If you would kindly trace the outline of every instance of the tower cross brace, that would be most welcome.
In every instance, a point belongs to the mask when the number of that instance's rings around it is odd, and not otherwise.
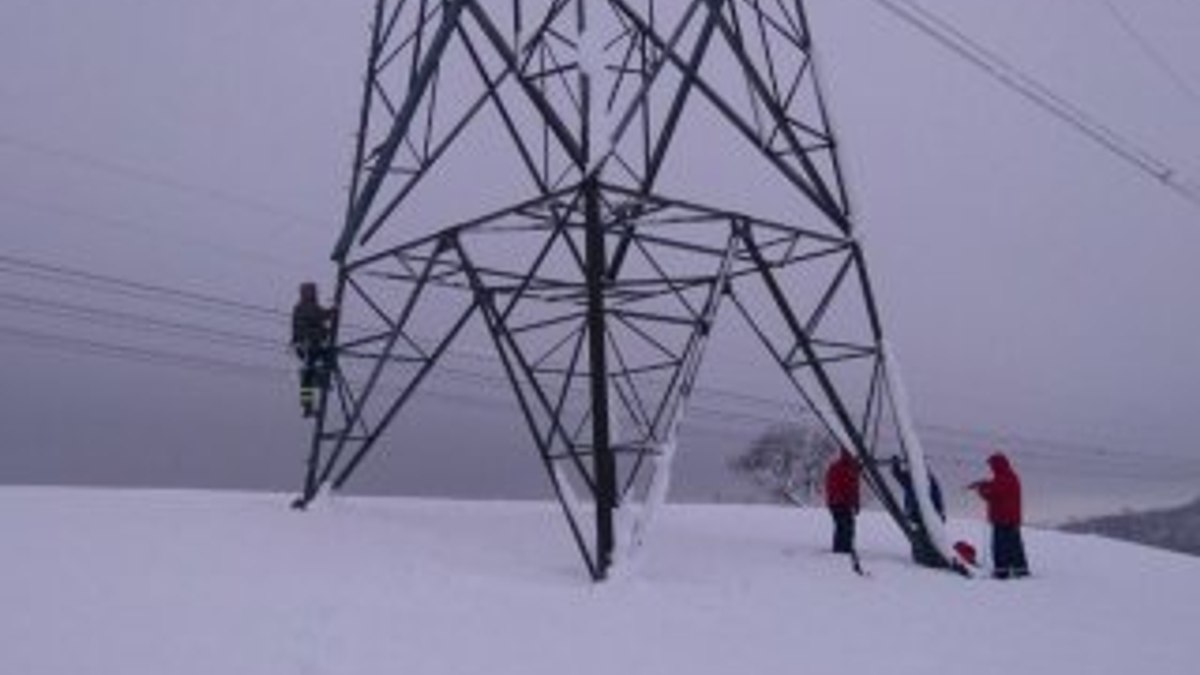
[[[865,482],[907,537],[949,567],[954,560],[922,488],[927,480],[920,443],[911,429],[852,217],[802,2],[778,0],[375,0],[344,225],[331,254],[337,271],[334,347],[337,366],[319,404],[299,507],[328,489],[340,489],[386,441],[386,430],[449,357],[467,325],[482,325],[532,438],[537,454],[590,576],[597,581],[642,541],[655,510],[666,499],[679,433],[717,319],[731,313],[749,328],[806,415],[860,460]],[[922,510],[915,520],[906,514],[879,470],[879,460],[898,453],[908,459]]]

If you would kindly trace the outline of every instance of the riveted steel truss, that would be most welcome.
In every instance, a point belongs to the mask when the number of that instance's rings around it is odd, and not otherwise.
[[[622,547],[641,538],[653,506],[665,499],[678,433],[712,330],[720,315],[744,318],[806,409],[863,462],[866,481],[909,538],[928,544],[927,523],[908,521],[876,466],[884,447],[904,453],[878,313],[850,212],[814,64],[809,30],[802,3],[779,0],[376,0],[345,225],[332,254],[338,269],[337,369],[320,405],[300,507],[324,488],[340,489],[384,443],[385,433],[472,321],[484,326],[583,559],[593,579],[602,579]],[[473,169],[503,162],[514,185],[496,204],[467,217],[442,221],[437,205],[469,201],[492,185],[475,182]],[[782,206],[761,207],[769,198],[730,204],[718,195],[743,187],[787,194]],[[693,160],[695,146],[711,146],[708,162]],[[407,212],[423,199],[435,207]]]

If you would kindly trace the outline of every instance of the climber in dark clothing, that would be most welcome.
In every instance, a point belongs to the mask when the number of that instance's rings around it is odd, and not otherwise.
[[[920,521],[920,513],[910,473],[903,464],[900,456],[892,456],[890,463],[890,468],[892,476],[902,488],[905,512],[909,519],[915,521]],[[929,489],[930,500],[940,519],[945,521],[945,510],[940,485],[932,471],[928,471]]]
[[[305,418],[311,417],[315,411],[317,390],[328,386],[329,373],[333,366],[331,338],[332,334],[332,325],[337,313],[336,308],[322,308],[318,300],[316,283],[304,281],[299,288],[300,297],[293,310],[291,346],[302,363],[300,376],[301,380],[300,399]]]
[[[903,465],[900,456],[892,456],[890,463],[890,470],[893,477],[902,489],[904,510],[907,518],[923,532],[925,528],[910,471]],[[943,566],[942,557],[932,547],[932,542],[918,538],[912,541],[912,557],[917,564],[935,567]],[[930,500],[939,518],[945,522],[945,511],[940,485],[931,471],[927,471]]]

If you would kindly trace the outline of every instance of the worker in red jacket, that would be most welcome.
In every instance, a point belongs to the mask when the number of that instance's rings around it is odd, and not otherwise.
[[[860,467],[849,452],[843,449],[827,470],[825,481],[826,502],[834,521],[833,553],[853,553],[855,518],[860,506]]]
[[[1000,579],[1028,576],[1029,572],[1020,529],[1022,522],[1021,483],[1009,460],[1003,453],[997,452],[989,457],[987,461],[993,475],[990,479],[978,481],[967,486],[977,492],[987,505],[987,518],[992,527],[992,553],[994,564],[993,576]]]

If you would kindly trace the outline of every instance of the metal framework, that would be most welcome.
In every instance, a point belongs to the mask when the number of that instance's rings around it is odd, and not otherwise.
[[[907,453],[923,484],[924,466],[899,413],[885,344],[860,242],[856,239],[826,109],[820,94],[807,18],[800,1],[765,0],[376,0],[345,224],[332,256],[337,268],[336,373],[320,404],[300,508],[325,488],[339,489],[383,443],[384,434],[472,320],[485,326],[591,578],[602,580],[617,557],[640,540],[654,508],[665,499],[679,430],[718,311],[744,318],[806,409],[843,445],[863,460],[865,480],[911,541],[943,551],[932,522],[909,522],[876,465],[883,453]],[[446,219],[450,205],[470,212],[466,218]]]

